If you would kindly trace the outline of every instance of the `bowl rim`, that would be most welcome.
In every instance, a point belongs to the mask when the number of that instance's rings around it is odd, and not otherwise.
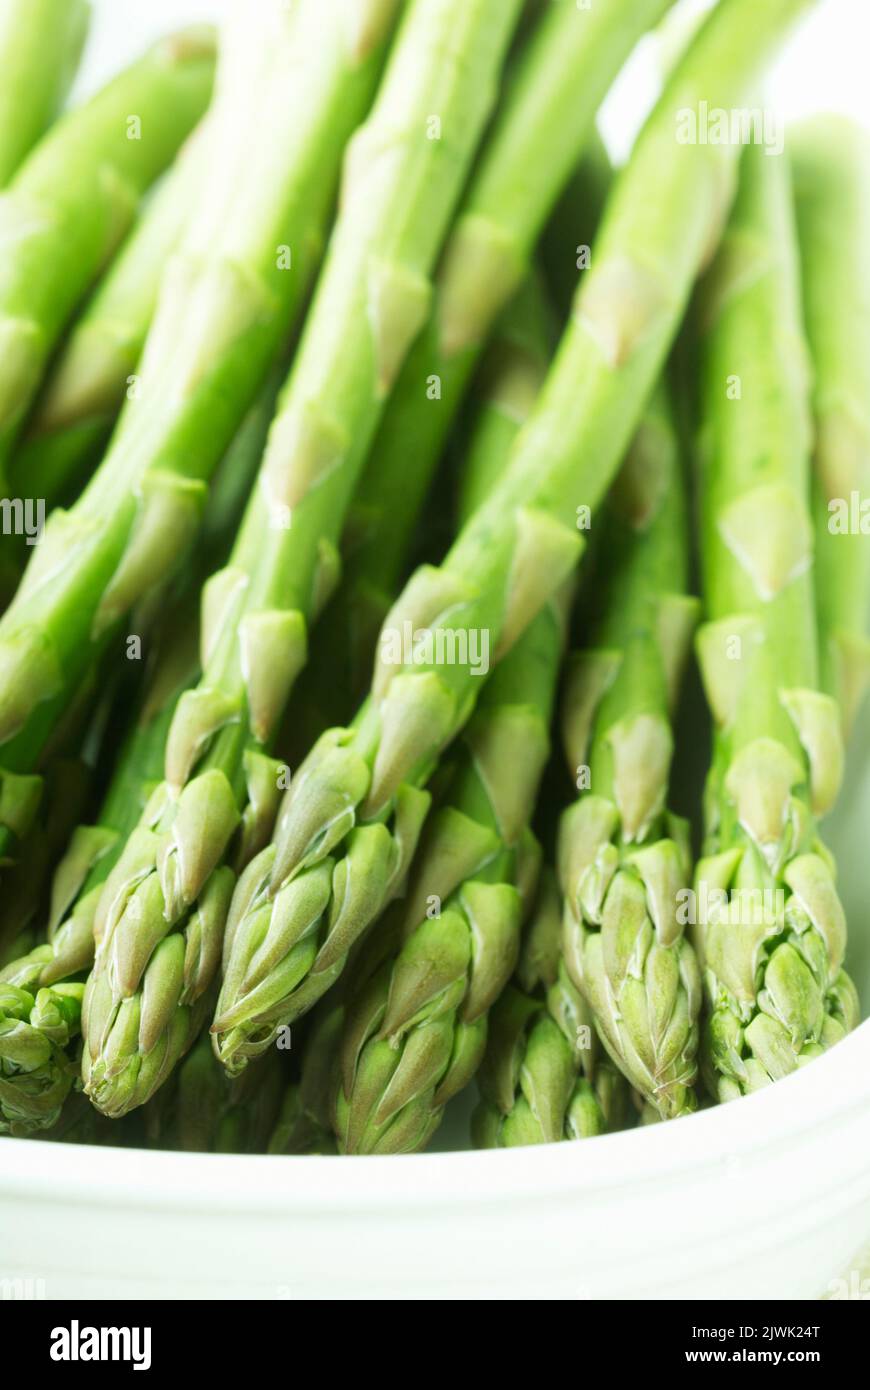
[[[428,1207],[485,1204],[513,1199],[548,1201],[573,1192],[654,1185],[690,1169],[696,1181],[704,1168],[740,1167],[761,1151],[791,1151],[802,1135],[839,1134],[844,1119],[856,1112],[870,1113],[870,1019],[829,1052],[770,1087],[726,1105],[712,1107],[677,1121],[601,1136],[581,1144],[555,1144],[494,1151],[458,1151],[416,1155],[356,1157],[354,1162],[330,1156],[226,1155],[65,1144],[62,1163],[57,1144],[10,1138],[0,1140],[0,1198],[113,1206],[212,1210],[218,1200],[223,1211],[348,1211],[362,1207],[395,1213],[418,1206],[424,1190]],[[287,1183],[287,1163],[292,1164],[295,1182]]]

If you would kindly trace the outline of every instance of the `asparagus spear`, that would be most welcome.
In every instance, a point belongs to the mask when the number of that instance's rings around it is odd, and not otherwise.
[[[351,144],[341,211],[326,264],[229,566],[211,579],[203,596],[203,676],[197,688],[180,699],[168,738],[164,782],[147,810],[151,851],[146,863],[138,833],[117,865],[115,903],[105,905],[105,930],[95,966],[85,1026],[90,1062],[90,1094],[101,1108],[134,1101],[114,1091],[122,1048],[114,1028],[156,988],[149,980],[150,959],[178,949],[172,933],[211,884],[241,817],[241,865],[264,844],[249,833],[261,799],[277,797],[275,766],[265,756],[297,672],[305,661],[306,627],[315,615],[332,570],[343,514],[393,377],[429,303],[428,273],[490,107],[518,5],[516,0],[414,0],[399,34],[372,115]],[[171,1009],[160,1004],[166,1029],[175,1027]],[[426,127],[437,110],[441,133]]]
[[[3,355],[0,371],[0,464],[4,467],[16,433],[40,383],[46,361],[72,311],[110,257],[132,221],[141,195],[170,162],[208,103],[212,85],[213,47],[210,32],[195,28],[164,39],[83,106],[60,121],[30,154],[0,199],[0,220],[5,248],[0,289],[0,341]]]
[[[234,895],[223,988],[213,1029],[224,1063],[233,1069],[267,1044],[275,1029],[310,1008],[341,972],[350,946],[376,917],[401,881],[427,804],[424,785],[440,752],[468,720],[481,682],[469,663],[438,662],[437,644],[460,660],[471,637],[498,660],[570,573],[581,549],[576,509],[598,504],[624,452],[681,319],[695,273],[715,244],[732,189],[738,150],[730,145],[679,142],[679,115],[703,102],[728,108],[744,101],[789,24],[805,6],[805,0],[775,0],[759,15],[752,0],[726,0],[709,16],[664,92],[615,188],[571,322],[534,411],[516,441],[506,475],[465,527],[441,568],[418,571],[388,617],[371,695],[351,728],[328,731],[294,777],[279,815],[274,843],[247,869]],[[399,665],[405,623],[420,635],[409,664]]]
[[[120,763],[97,826],[79,828],[55,874],[47,941],[0,972],[0,1132],[24,1133],[53,1126],[75,1079],[84,985],[82,975],[93,952],[94,914],[101,884],[109,870],[118,836],[137,822],[142,788],[158,777],[167,716],[165,695],[173,695],[176,684],[174,670],[167,691],[153,693],[121,754]]]
[[[178,244],[204,178],[208,148],[204,129],[197,129],[95,291],[56,360],[27,425],[25,436],[9,463],[10,485],[14,494],[43,498],[47,509],[70,500],[105,447],[126,394],[136,388],[135,372],[155,309],[161,278],[167,261]]]
[[[56,1120],[76,1075],[84,988],[83,979],[93,963],[97,906],[107,879],[162,774],[166,736],[178,694],[195,680],[197,672],[196,625],[188,605],[184,606],[155,655],[154,670],[135,725],[122,748],[97,825],[78,825],[54,874],[46,941],[0,972],[0,1118],[18,1132],[50,1127]],[[274,374],[220,468],[204,521],[195,567],[206,572],[225,554],[226,543],[262,451],[278,388]],[[202,999],[221,948],[214,892],[211,912],[195,913],[186,925],[182,988],[187,1002],[175,1029],[173,1061],[190,1043],[202,1023]],[[146,1097],[154,1086],[154,1072],[140,1068],[138,1053],[126,1079]],[[217,886],[227,892],[228,869]]]
[[[627,1084],[616,1069],[598,1057],[591,1012],[566,972],[562,951],[562,905],[554,874],[545,869],[531,922],[525,930],[514,984],[509,985],[492,1010],[489,1040],[479,1074],[481,1100],[472,1119],[472,1135],[476,1148],[493,1148],[580,1139],[623,1127],[629,1113]]]
[[[469,1082],[479,1064],[486,1042],[488,1012],[516,965],[524,903],[534,886],[539,855],[529,825],[548,748],[548,730],[562,647],[564,615],[551,603],[539,614],[488,683],[468,729],[444,800],[430,820],[405,899],[396,903],[364,947],[356,964],[339,1050],[341,1079],[337,1092],[334,1122],[340,1150],[353,1153],[408,1152],[423,1148],[439,1124],[446,1102]],[[489,383],[490,397],[471,440],[463,504],[466,515],[481,501],[500,470],[545,373],[547,344],[545,338],[509,355],[503,354]]]
[[[588,1001],[605,1050],[637,1090],[665,1119],[694,1110],[701,984],[694,952],[684,935],[685,916],[680,913],[691,879],[688,825],[665,810],[673,743],[672,722],[685,660],[697,616],[697,602],[685,596],[688,576],[687,513],[676,432],[667,390],[658,389],[607,505],[601,540],[604,604],[592,649],[576,659],[566,687],[565,742],[569,766],[578,786],[589,788],[562,816],[559,837],[559,874],[565,901],[564,948],[567,974]]]
[[[593,117],[634,43],[660,18],[673,0],[613,0],[582,10],[570,3],[550,4],[537,22],[520,58],[443,255],[429,321],[410,352],[381,425],[358,493],[357,506],[370,532],[349,563],[369,593],[393,594],[403,571],[402,533],[388,523],[398,511],[418,516],[449,433],[493,325],[528,271],[534,246],[558,198],[594,136]]]
[[[816,821],[836,796],[843,756],[837,702],[819,691],[812,571],[812,529],[808,506],[810,430],[805,348],[800,317],[795,233],[787,167],[754,146],[745,155],[741,188],[723,247],[706,288],[703,329],[702,546],[707,622],[698,635],[698,650],[705,689],[717,729],[706,800],[707,842],[696,872],[699,952],[705,961],[710,1005],[705,1073],[712,1093],[723,1101],[776,1080],[838,1041],[857,1019],[856,991],[842,969],[847,927],[834,882],[832,859],[819,838]]]
[[[0,0],[0,68],[3,78],[0,88],[0,187],[4,187],[30,150],[55,118],[65,99],[76,70],[90,21],[90,6],[86,0]]]
[[[419,518],[416,510],[417,492],[399,507],[391,468],[381,471],[371,457],[363,503],[353,505],[342,545],[343,578],[318,624],[310,660],[294,690],[287,725],[278,742],[292,768],[327,727],[350,719],[367,687],[380,628],[405,572]],[[517,362],[522,377],[529,357],[539,359],[541,342],[552,336],[552,317],[535,274],[527,279],[499,321],[488,355],[485,378],[501,372],[504,362]],[[484,378],[482,391],[490,389]]]
[[[815,424],[814,462],[816,587],[820,635],[820,662],[823,688],[839,700],[846,738],[870,679],[870,644],[866,635],[870,605],[870,542],[852,516],[855,506],[870,497],[870,276],[866,252],[870,239],[870,144],[865,133],[847,120],[828,115],[803,123],[789,132],[801,252],[804,312],[814,371],[813,408]]]
[[[268,0],[254,14],[240,2],[230,8],[222,34],[220,68],[210,124],[219,158],[214,160],[178,253],[169,262],[143,356],[138,396],[127,403],[106,458],[74,508],[51,519],[14,601],[0,623],[0,760],[12,772],[30,770],[54,720],[90,665],[99,639],[163,578],[198,520],[204,480],[212,473],[256,396],[307,286],[333,201],[335,180],[347,138],[367,108],[387,42],[394,6],[381,0],[363,0],[352,8],[303,0],[290,7]]]
[[[675,434],[666,392],[657,390],[606,508],[591,576],[599,609],[595,650],[575,657],[566,689],[564,731],[571,776],[593,787],[562,818],[559,860],[566,900],[563,954],[556,890],[545,878],[541,900],[523,945],[517,983],[497,1004],[481,1084],[483,1099],[474,1121],[475,1143],[486,1148],[585,1137],[624,1121],[627,1089],[616,1068],[598,1063],[592,1030],[596,1017],[604,1046],[628,1078],[669,1114],[692,1106],[700,983],[694,957],[676,922],[676,890],[689,881],[687,829],[663,813],[670,742],[669,715],[692,629],[695,604],[683,597],[687,565],[686,517]],[[642,903],[645,879],[635,866],[642,861],[646,877],[671,890],[670,922],[661,922],[661,892],[651,913],[615,916],[616,905],[639,886]],[[625,935],[618,953],[609,945],[617,929]],[[661,838],[673,826],[676,842]]]

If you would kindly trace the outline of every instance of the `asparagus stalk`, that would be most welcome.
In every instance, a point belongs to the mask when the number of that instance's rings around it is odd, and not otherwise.
[[[185,606],[155,655],[154,670],[135,725],[121,750],[97,825],[78,825],[54,874],[46,940],[0,972],[0,1119],[19,1133],[49,1127],[55,1122],[77,1073],[84,979],[93,964],[97,908],[104,885],[162,774],[167,732],[178,694],[195,680],[198,671],[195,622]],[[225,553],[226,543],[262,451],[278,385],[272,381],[251,413],[220,470],[204,521],[196,567],[207,572]],[[210,912],[200,911],[186,925],[182,984],[187,1004],[175,1032],[175,1057],[185,1050],[203,1022],[201,1001],[220,951],[221,920],[214,905]],[[146,1096],[154,1074],[137,1066],[129,1080]],[[228,881],[225,874],[219,885],[226,894]]]
[[[0,220],[5,248],[0,289],[0,463],[4,468],[17,431],[38,388],[48,358],[74,308],[114,252],[133,219],[142,194],[171,161],[178,148],[202,114],[210,95],[213,71],[213,47],[210,32],[196,28],[165,38],[88,102],[58,123],[31,153],[0,199]]]
[[[540,903],[524,940],[516,983],[497,1004],[481,1082],[482,1100],[473,1123],[474,1140],[482,1148],[587,1137],[625,1121],[627,1088],[616,1068],[599,1062],[592,1032],[596,1017],[604,1046],[631,1082],[669,1114],[692,1107],[700,982],[694,956],[677,923],[676,890],[689,881],[687,829],[663,813],[671,739],[669,717],[692,629],[695,605],[683,597],[687,566],[686,518],[676,439],[666,392],[657,390],[604,513],[592,579],[600,608],[595,650],[574,658],[566,691],[563,731],[572,778],[594,789],[562,816],[559,859],[565,895],[564,952],[557,891],[545,876]],[[643,901],[646,877],[664,886],[649,911],[632,921],[614,912],[626,887]],[[661,899],[671,888],[670,922],[662,922]],[[617,930],[625,935],[617,952],[610,943]],[[612,911],[591,900],[590,887]],[[635,866],[638,853],[646,865],[642,875]],[[677,844],[661,836],[673,827]]]
[[[14,601],[0,623],[0,760],[13,772],[29,771],[58,713],[88,668],[100,638],[164,577],[198,520],[204,485],[234,436],[263,381],[310,279],[331,207],[344,144],[369,104],[389,35],[394,6],[381,0],[363,0],[352,8],[303,0],[290,7],[268,0],[252,15],[249,7],[235,2],[225,20],[215,102],[209,119],[215,148],[219,149],[178,252],[167,268],[142,361],[138,396],[127,403],[105,460],[74,508],[52,517]]]
[[[544,608],[490,680],[467,731],[446,796],[430,820],[405,899],[396,903],[364,948],[356,965],[339,1050],[340,1074],[334,1121],[340,1150],[353,1153],[409,1152],[424,1148],[440,1122],[446,1102],[468,1083],[479,1065],[486,1042],[488,1013],[516,964],[524,905],[536,875],[539,854],[529,826],[548,749],[548,730],[561,652],[564,616],[553,603]],[[470,512],[485,495],[500,470],[545,373],[546,337],[529,349],[501,356],[470,448],[462,509]]]
[[[223,1061],[232,1069],[269,1043],[275,1029],[310,1008],[341,972],[350,947],[377,915],[401,882],[428,800],[423,787],[442,750],[469,719],[481,681],[463,648],[473,637],[498,660],[572,571],[581,548],[577,508],[597,505],[623,456],[680,321],[695,273],[715,244],[732,191],[738,151],[734,146],[678,140],[680,114],[705,102],[728,109],[745,101],[788,25],[805,7],[806,0],[773,0],[760,15],[751,0],[726,0],[712,13],[674,73],[618,181],[569,325],[536,407],[515,443],[506,475],[466,525],[440,568],[417,571],[387,619],[371,694],[352,727],[330,731],[317,743],[292,782],[278,819],[274,842],[246,871],[234,897],[221,998],[213,1028]],[[408,664],[401,649],[405,623],[419,635]],[[438,661],[438,643],[453,662]]]
[[[179,242],[205,176],[208,145],[203,128],[194,134],[106,273],[60,352],[28,423],[25,436],[9,463],[10,485],[14,494],[43,498],[47,509],[70,501],[105,446],[125,397],[138,386],[134,375],[155,310],[161,279],[167,262]]]
[[[28,153],[55,118],[65,99],[76,70],[90,21],[90,6],[86,0],[0,0],[0,71],[4,75],[0,91],[0,188],[5,186]]]
[[[613,0],[582,10],[570,3],[550,4],[538,19],[518,63],[443,255],[428,323],[411,349],[381,425],[358,493],[357,506],[368,532],[349,564],[369,593],[392,595],[403,573],[402,533],[389,523],[399,511],[418,516],[448,436],[492,328],[528,272],[534,247],[561,193],[594,137],[594,116],[607,91],[636,41],[659,20],[673,0]]]
[[[368,471],[364,505],[353,504],[342,547],[343,578],[318,624],[310,660],[294,690],[286,728],[278,742],[292,768],[328,727],[349,720],[367,688],[380,629],[406,568],[419,518],[416,509],[417,491],[399,507],[391,470],[380,471],[373,456]],[[529,276],[499,321],[487,356],[482,391],[494,390],[493,376],[503,375],[507,363],[516,363],[520,379],[532,379],[527,360],[540,361],[541,343],[552,337],[552,318],[537,276]],[[467,469],[462,477],[470,482],[473,474]],[[465,515],[474,508],[466,503]]]
[[[253,833],[261,802],[277,799],[276,766],[265,756],[296,675],[305,660],[306,632],[336,565],[336,544],[353,485],[401,358],[425,313],[430,293],[427,278],[495,93],[500,67],[518,7],[514,0],[414,0],[399,34],[372,115],[351,144],[341,214],[288,384],[270,433],[261,471],[228,566],[210,580],[203,597],[203,676],[198,686],[180,701],[169,732],[164,782],[146,812],[152,854],[146,864],[138,833],[118,863],[115,902],[104,904],[105,922],[85,1024],[90,1062],[89,1094],[102,1109],[132,1102],[114,1092],[120,1047],[115,1022],[152,993],[150,958],[178,948],[172,934],[203,894],[207,896],[241,817],[238,863],[242,866],[269,838]],[[426,130],[436,110],[442,131]],[[161,1006],[166,1028],[174,1027],[171,1011]]]
[[[835,887],[832,858],[819,839],[816,821],[836,795],[843,758],[839,710],[833,698],[819,692],[812,570],[812,527],[808,508],[810,431],[806,354],[800,318],[796,241],[787,167],[754,146],[745,155],[741,188],[723,247],[705,290],[702,363],[704,427],[701,437],[703,504],[702,546],[707,622],[698,635],[698,654],[717,733],[706,798],[707,843],[696,873],[699,953],[705,961],[710,1010],[706,1040],[706,1076],[712,1093],[724,1101],[780,1078],[839,1040],[858,1018],[854,988],[842,969],[847,923]]]
[[[166,691],[154,690],[121,754],[120,763],[97,826],[79,827],[54,876],[47,941],[0,971],[0,1132],[24,1133],[53,1126],[75,1080],[84,986],[82,976],[93,954],[94,913],[101,886],[112,863],[114,847],[126,828],[134,826],[140,809],[142,788],[158,777],[168,715],[165,696],[172,696],[177,685],[174,669]],[[174,668],[174,652],[163,673]]]
[[[629,1089],[617,1070],[597,1055],[591,1010],[567,974],[562,953],[562,904],[554,874],[544,870],[534,911],[524,935],[514,983],[508,986],[492,1010],[489,1041],[479,1074],[481,1100],[472,1119],[472,1139],[478,1148],[512,1147],[585,1138],[625,1126],[629,1109]]]
[[[805,323],[813,361],[815,568],[815,577],[820,634],[820,663],[823,688],[839,700],[846,738],[870,679],[870,644],[866,633],[870,602],[870,521],[861,522],[860,507],[870,495],[870,278],[866,250],[870,236],[870,144],[865,133],[844,118],[818,116],[789,132],[800,243]]]
[[[684,933],[691,870],[688,825],[665,810],[673,742],[672,725],[681,677],[697,616],[697,603],[686,596],[688,573],[687,512],[677,436],[667,390],[658,389],[607,505],[601,540],[604,604],[592,649],[575,659],[567,685],[564,730],[569,767],[583,793],[561,818],[558,855],[559,875],[565,900],[564,951],[567,974],[591,1007],[603,1047],[631,1083],[664,1119],[694,1110],[701,985],[695,954]]]

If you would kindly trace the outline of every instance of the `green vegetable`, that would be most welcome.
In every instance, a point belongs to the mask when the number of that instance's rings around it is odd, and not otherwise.
[[[804,316],[813,362],[814,459],[816,587],[820,633],[822,687],[839,700],[846,737],[870,680],[870,645],[867,634],[870,611],[870,445],[870,271],[866,252],[870,239],[870,142],[865,132],[843,118],[817,117],[789,131],[802,264]]]
[[[10,486],[15,494],[43,498],[48,509],[70,499],[106,446],[125,396],[137,387],[135,372],[155,309],[161,280],[167,262],[179,242],[204,178],[209,146],[205,129],[196,131],[118,253],[71,332],[52,368],[28,423],[26,435],[10,462]]]
[[[572,319],[535,409],[517,439],[506,473],[462,531],[441,567],[419,569],[387,618],[371,694],[352,727],[327,732],[299,769],[282,807],[273,844],[244,872],[231,913],[225,978],[213,1028],[222,1059],[232,1071],[267,1046],[276,1028],[305,1012],[341,974],[349,950],[387,903],[404,878],[429,801],[423,787],[443,750],[471,716],[485,664],[503,656],[574,568],[581,547],[577,508],[597,506],[622,459],[681,319],[695,274],[717,240],[736,171],[736,146],[679,142],[680,114],[704,101],[727,109],[746,100],[790,21],[805,8],[806,0],[773,0],[759,12],[754,0],[725,0],[709,17],[668,84],[614,189]],[[422,635],[409,655],[402,647],[407,627]]]
[[[0,762],[11,772],[29,771],[57,716],[93,661],[98,641],[163,580],[197,526],[207,480],[231,442],[286,336],[310,280],[331,210],[339,166],[347,139],[369,104],[389,34],[392,6],[380,0],[364,0],[349,14],[345,7],[302,0],[292,6],[264,6],[255,21],[245,6],[232,6],[223,30],[216,97],[208,120],[220,158],[213,159],[179,250],[168,265],[142,360],[138,395],[128,401],[105,460],[71,511],[54,513],[0,629]],[[124,112],[140,110],[143,103],[124,94]],[[142,150],[154,145],[144,114]],[[167,62],[165,44],[147,69]],[[34,281],[45,291],[43,259]]]
[[[549,748],[548,731],[563,642],[564,613],[551,603],[537,617],[489,681],[457,754],[447,793],[429,821],[406,894],[387,914],[356,960],[339,1051],[341,1077],[336,1100],[335,1126],[340,1149],[352,1153],[410,1152],[424,1147],[440,1122],[445,1103],[472,1079],[486,1047],[488,1011],[509,979],[516,962],[526,898],[534,889],[539,854],[529,826]],[[547,338],[499,355],[488,384],[490,395],[470,442],[463,502],[466,515],[488,494],[545,374]]]
[[[665,12],[673,0],[613,0],[582,10],[570,3],[549,4],[521,54],[441,260],[432,314],[409,354],[381,425],[358,493],[357,506],[369,524],[370,535],[349,563],[369,592],[391,596],[404,573],[405,554],[401,532],[389,523],[398,512],[419,515],[451,428],[496,319],[528,272],[534,247],[559,196],[594,137],[594,117],[608,89],[634,44]],[[565,247],[576,284],[576,250]]]
[[[705,287],[702,342],[703,428],[700,445],[703,504],[702,552],[707,623],[698,634],[698,655],[717,734],[706,799],[707,842],[696,872],[699,953],[705,962],[710,1005],[706,1039],[706,1077],[713,1094],[725,1101],[784,1076],[840,1039],[858,1018],[855,990],[842,968],[847,933],[830,855],[819,839],[816,821],[836,797],[843,760],[840,714],[836,701],[819,690],[812,565],[813,535],[808,503],[810,432],[807,362],[800,313],[796,240],[787,167],[755,145],[746,151],[740,192],[721,252]]]
[[[65,99],[76,70],[89,25],[90,7],[86,0],[0,0],[0,170],[0,187],[5,186],[29,151],[56,117]]]
[[[194,614],[183,601],[161,634],[146,692],[133,729],[123,744],[97,825],[78,825],[54,873],[46,939],[20,959],[12,961],[0,973],[0,1119],[20,1133],[54,1124],[77,1072],[84,977],[93,964],[95,927],[99,931],[98,907],[104,885],[162,774],[166,736],[178,694],[195,680],[198,671]],[[226,540],[261,454],[277,391],[275,383],[265,391],[224,461],[205,517],[199,553],[193,564],[206,570],[226,552]],[[201,998],[208,983],[201,975],[219,959],[222,929],[212,929],[213,918],[199,912],[185,926],[184,988],[193,1005]],[[204,1021],[193,1007],[184,1010],[175,1040],[178,1051],[183,1051]],[[67,825],[69,808],[45,806],[46,819],[59,817]],[[140,1076],[137,1064],[135,1080],[144,1093],[152,1073]],[[50,778],[45,796],[64,792]]]
[[[83,106],[66,116],[36,146],[0,198],[0,232],[4,245],[0,292],[0,458],[4,472],[12,443],[40,383],[49,356],[73,310],[116,249],[133,220],[143,192],[168,165],[209,101],[213,71],[213,46],[210,31],[195,28],[164,39]]]
[[[523,56],[489,134],[484,156],[468,190],[449,247],[464,224],[481,225],[477,197],[486,192],[486,224],[491,230],[488,253],[475,272],[492,283],[478,306],[479,344],[444,359],[438,340],[448,249],[435,290],[435,310],[411,351],[387,405],[351,505],[342,546],[342,583],[322,616],[309,662],[294,692],[292,727],[285,743],[292,766],[329,724],[346,723],[367,688],[378,631],[408,567],[418,524],[443,447],[494,321],[499,331],[514,337],[525,330],[512,306],[498,319],[498,307],[509,300],[517,272],[506,278],[501,260],[504,246],[514,244],[518,265],[528,265],[531,249],[569,167],[572,147],[577,158],[589,142],[589,151],[557,210],[559,227],[548,227],[542,240],[552,248],[559,290],[566,311],[578,280],[576,241],[591,242],[610,172],[605,150],[590,124],[596,97],[620,63],[619,49],[629,44],[650,4],[631,16],[621,4],[582,16],[568,5],[555,7]],[[539,162],[537,196],[523,200],[515,197],[522,150],[550,148],[553,124],[561,126],[557,154]],[[431,400],[425,385],[437,375],[441,394]],[[594,82],[580,80],[586,71],[594,73]]]
[[[492,1009],[487,1049],[478,1075],[482,1099],[472,1119],[472,1135],[476,1148],[493,1148],[580,1139],[624,1127],[629,1113],[629,1088],[617,1069],[599,1058],[591,1012],[566,972],[562,952],[562,904],[554,876],[545,869],[534,911],[524,933],[515,984],[510,984]]]
[[[569,768],[582,795],[562,816],[559,837],[559,875],[565,900],[564,954],[567,974],[591,1007],[602,1043],[615,1064],[664,1119],[694,1110],[701,980],[694,952],[684,934],[691,870],[688,825],[665,810],[674,739],[672,725],[683,670],[697,616],[697,603],[685,595],[688,577],[688,523],[678,441],[667,390],[658,389],[604,511],[595,583],[603,598],[592,649],[579,654],[571,668],[565,695],[564,735]]]
[[[134,836],[116,868],[119,909],[109,920],[91,981],[100,1008],[85,1021],[92,1067],[88,1090],[101,1109],[138,1103],[139,1093],[113,1089],[127,1043],[116,1036],[116,1018],[135,1010],[155,991],[152,973],[181,948],[177,927],[199,900],[212,899],[226,849],[241,820],[240,868],[268,842],[282,768],[266,755],[297,673],[305,661],[308,628],[336,571],[336,543],[351,490],[400,360],[429,303],[429,271],[493,98],[517,6],[492,0],[416,0],[396,41],[377,101],[348,151],[348,172],[330,253],[269,438],[262,468],[227,568],[212,577],[203,595],[203,679],[178,703],[166,746],[165,779],[147,810],[149,853],[143,858],[142,834]],[[121,975],[112,967],[117,942],[135,942],[136,969]],[[160,999],[161,1028],[148,1031],[154,1048],[177,1023],[170,1006]],[[118,1049],[110,1065],[101,1063],[105,1048]],[[442,130],[426,129],[437,109]]]
[[[84,985],[82,977],[93,957],[96,908],[104,881],[115,858],[118,839],[135,826],[142,806],[142,790],[160,776],[163,741],[177,688],[177,651],[168,652],[151,694],[119,757],[119,765],[97,825],[78,827],[54,875],[47,941],[22,960],[11,963],[0,974],[0,1127],[11,1126],[14,1133],[53,1125],[75,1077]],[[190,649],[190,631],[178,634],[181,645]]]

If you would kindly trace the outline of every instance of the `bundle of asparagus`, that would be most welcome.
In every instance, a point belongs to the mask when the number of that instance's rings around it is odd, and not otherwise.
[[[60,115],[89,22],[87,0],[0,0],[0,210],[9,248],[0,277],[0,459],[7,491],[48,510],[44,534],[4,539],[0,562],[10,597],[0,628],[0,1131],[211,1152],[397,1154],[424,1148],[458,1093],[480,1079],[472,1137],[482,1148],[570,1140],[695,1109],[699,1068],[714,1101],[766,1085],[833,1045],[858,1018],[832,861],[815,824],[836,796],[846,738],[868,677],[869,546],[849,519],[868,477],[870,366],[870,160],[863,136],[829,120],[795,131],[788,162],[690,128],[701,111],[745,108],[804,0],[718,0],[674,66],[623,170],[610,181],[594,118],[637,40],[667,13],[672,0],[524,6],[520,0],[233,0],[218,32],[191,30],[165,40],[84,105]],[[683,734],[676,700],[698,605],[688,594],[692,522],[671,404],[674,376],[697,426],[704,616],[696,647],[716,730],[704,808],[706,839],[691,890],[689,825],[667,809],[671,759]],[[569,623],[581,652],[565,664],[563,734],[576,796],[569,808],[546,768]],[[698,277],[699,401],[687,390],[686,353],[672,355]]]
[[[429,800],[424,788],[439,756],[470,718],[480,682],[467,653],[473,636],[497,662],[573,570],[581,548],[576,509],[597,507],[611,481],[680,322],[695,274],[717,240],[736,174],[737,146],[673,143],[680,113],[705,98],[728,107],[747,94],[787,21],[803,6],[785,1],[768,6],[749,38],[745,0],[727,0],[710,17],[671,79],[614,188],[588,276],[581,284],[574,313],[532,414],[516,440],[504,475],[462,530],[441,567],[421,569],[408,583],[386,619],[371,691],[352,726],[326,733],[297,772],[279,816],[273,845],[254,859],[238,885],[230,920],[225,975],[213,1029],[222,1060],[233,1069],[269,1046],[276,1030],[307,1010],[340,976],[350,948],[399,888]],[[410,652],[392,650],[408,630],[414,639]],[[449,664],[437,659],[438,645],[460,656]]]

